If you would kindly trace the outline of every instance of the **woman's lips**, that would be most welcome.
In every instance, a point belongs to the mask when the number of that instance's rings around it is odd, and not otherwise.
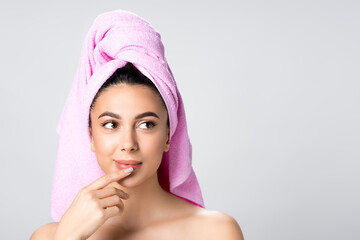
[[[143,163],[138,161],[132,160],[114,160],[115,162],[116,167],[121,170],[124,169],[132,167],[134,170],[139,167]]]

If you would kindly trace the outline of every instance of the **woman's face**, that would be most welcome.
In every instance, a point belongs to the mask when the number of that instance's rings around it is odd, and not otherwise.
[[[92,142],[91,147],[92,151],[95,152],[99,165],[105,173],[108,173],[132,166],[123,164],[132,162],[125,162],[131,160],[141,162],[133,168],[133,173],[128,177],[122,180],[121,184],[130,187],[139,184],[155,174],[161,162],[163,153],[169,149],[169,129],[167,125],[167,112],[162,103],[159,95],[149,88],[142,85],[135,85],[119,84],[105,89],[98,97],[92,110],[90,115],[92,124],[90,129]]]

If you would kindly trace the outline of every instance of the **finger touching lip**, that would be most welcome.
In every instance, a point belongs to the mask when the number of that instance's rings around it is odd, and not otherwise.
[[[132,167],[134,170],[141,166],[142,162],[137,161],[133,160],[114,160],[116,167],[121,170],[124,169]]]

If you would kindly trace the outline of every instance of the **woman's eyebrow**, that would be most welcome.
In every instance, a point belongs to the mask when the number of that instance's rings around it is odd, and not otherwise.
[[[120,119],[120,116],[118,114],[111,112],[105,111],[107,112],[103,112],[103,113],[99,115],[98,119],[104,116],[108,116],[118,119]]]
[[[140,114],[135,117],[136,120],[144,117],[151,116],[155,117],[159,119],[160,119],[158,115],[156,113],[152,112],[145,112],[141,114]]]
[[[155,117],[159,119],[160,119],[158,115],[156,113],[152,112],[145,112],[140,114],[135,117],[136,120],[144,117],[151,116]],[[121,119],[121,118],[118,114],[111,112],[110,112],[107,111],[99,115],[98,119],[105,116],[109,116],[117,119]]]

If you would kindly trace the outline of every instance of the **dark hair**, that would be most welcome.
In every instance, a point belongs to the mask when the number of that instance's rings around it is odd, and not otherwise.
[[[143,85],[149,88],[154,91],[158,95],[161,100],[166,111],[167,109],[166,105],[162,97],[154,83],[148,78],[139,71],[132,63],[128,62],[125,66],[116,70],[104,83],[100,88],[94,98],[90,106],[89,117],[89,128],[91,128],[91,120],[90,113],[93,108],[95,104],[97,99],[101,93],[109,87],[121,84],[138,85]],[[169,116],[166,123],[169,128]]]

